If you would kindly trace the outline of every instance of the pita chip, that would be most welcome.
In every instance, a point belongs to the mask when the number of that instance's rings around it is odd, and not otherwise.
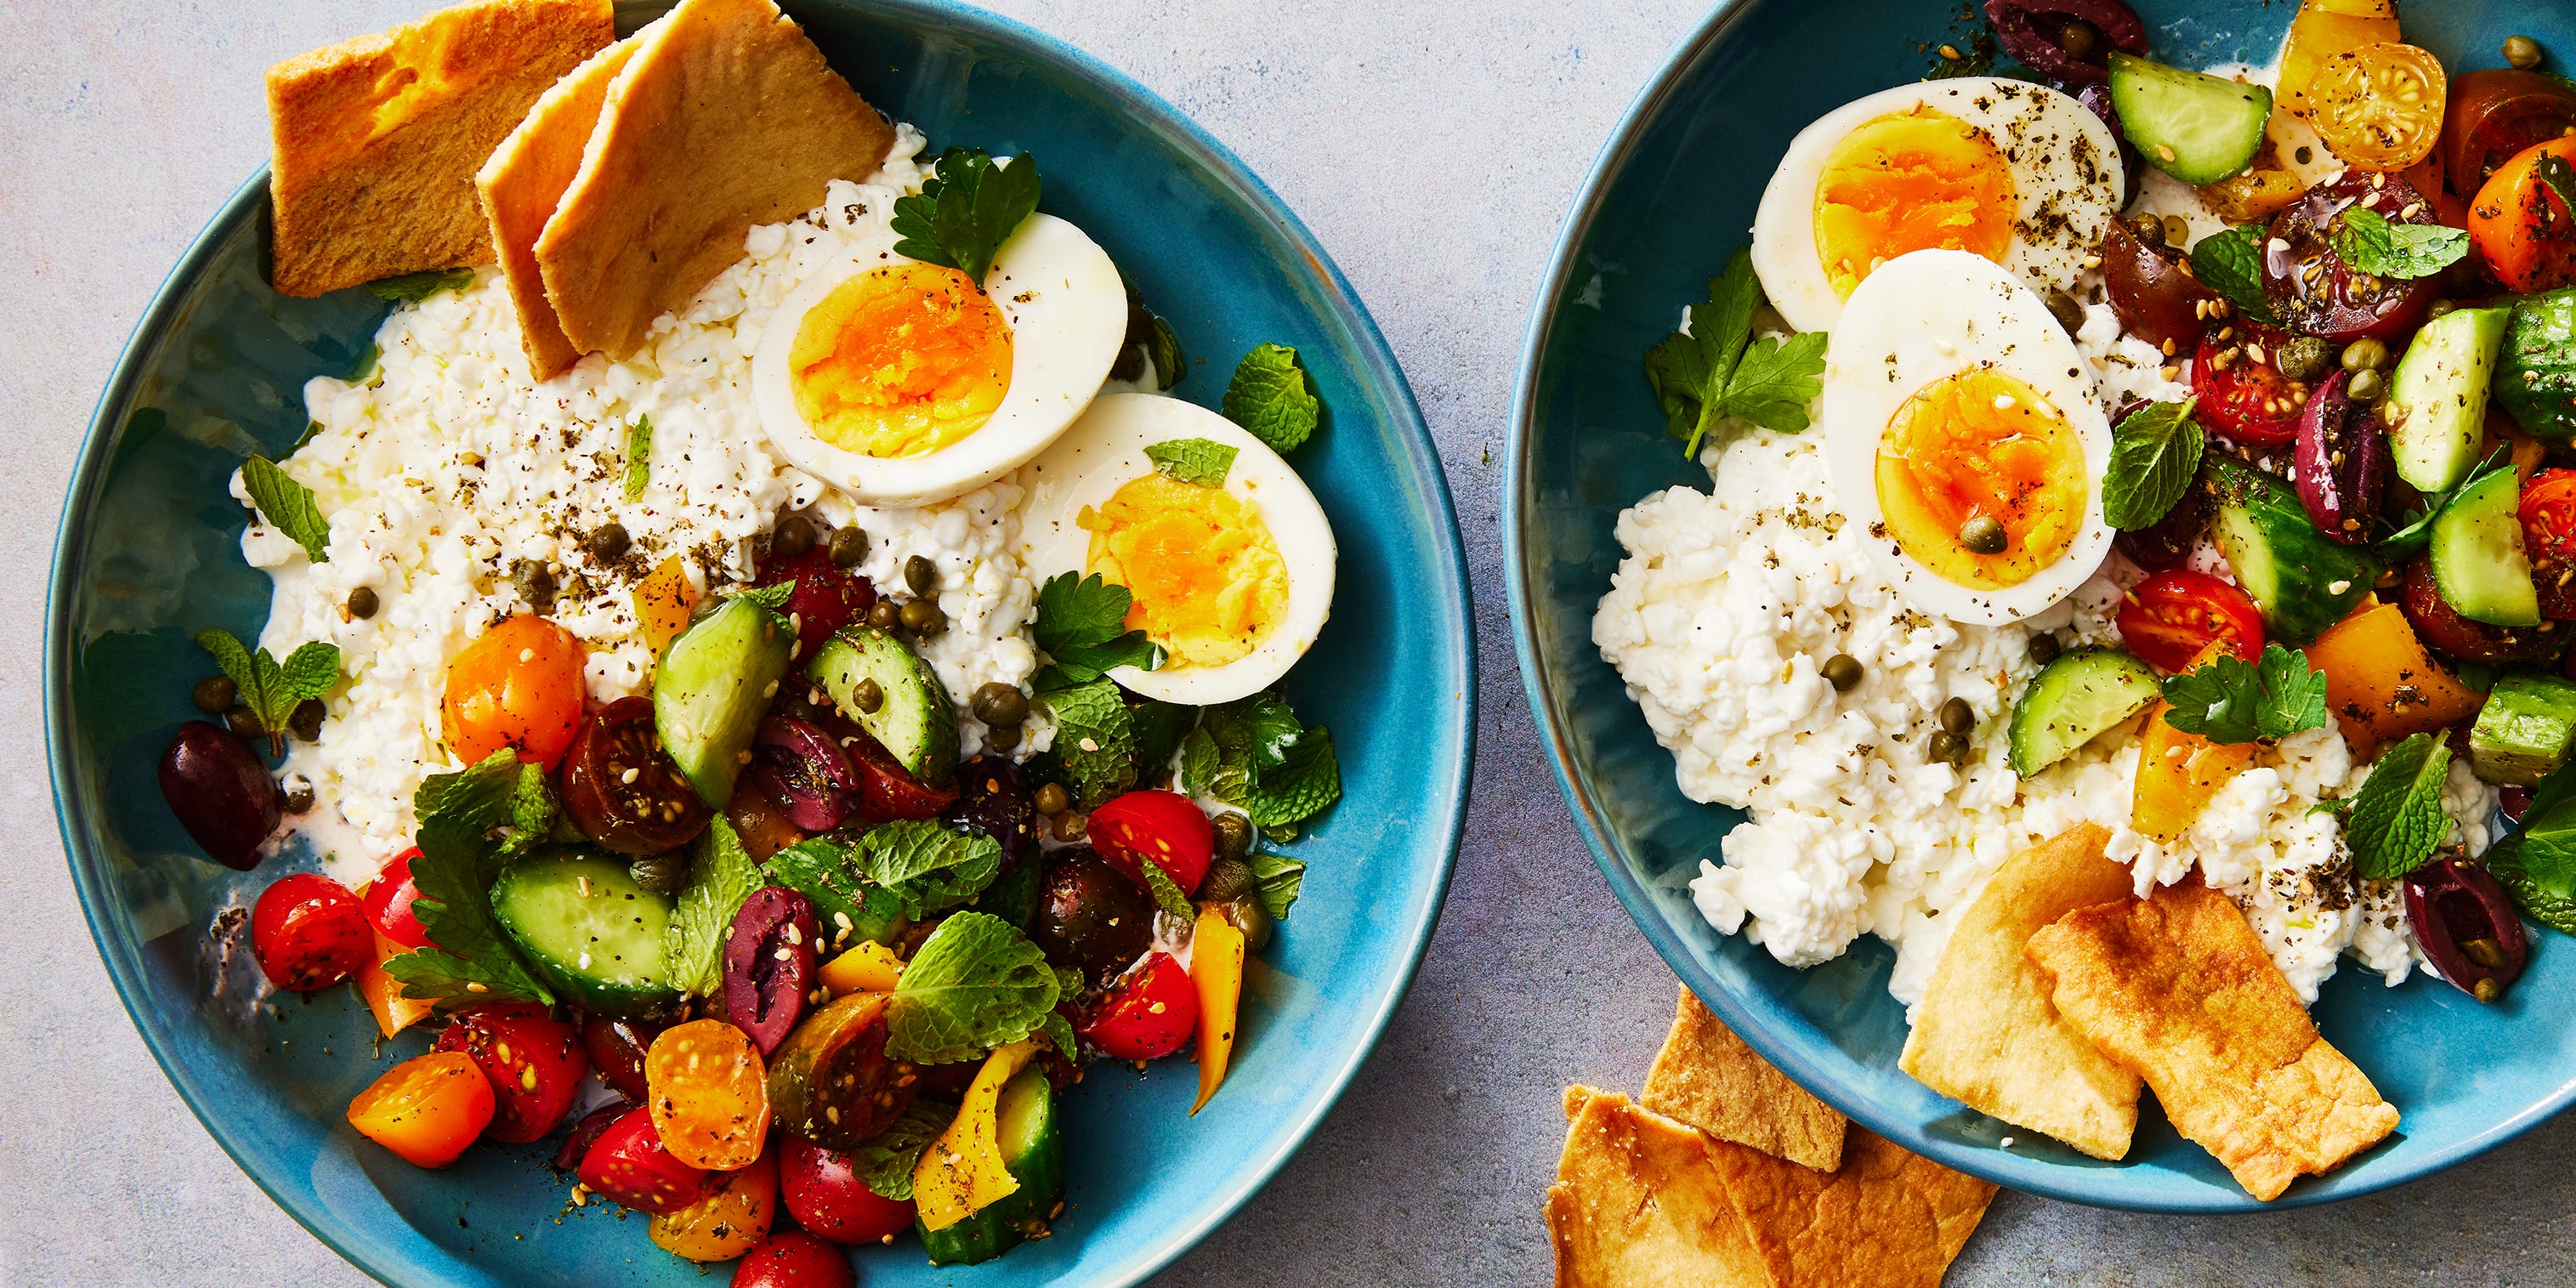
[[[1676,1017],[1650,1073],[1640,1102],[1648,1109],[1724,1139],[1822,1171],[1834,1171],[1841,1159],[1846,1119],[1767,1063],[1684,987],[1680,991]]]
[[[2005,1122],[2054,1137],[2093,1157],[2116,1161],[2126,1156],[2137,1121],[2141,1079],[2105,1055],[2058,1014],[2050,998],[2050,978],[2023,951],[2034,933],[2076,909],[2131,898],[2132,878],[2127,868],[2104,857],[2108,831],[2088,822],[2023,851],[2006,862],[1956,925],[1926,988],[1899,1063],[1902,1069],[1934,1090]]]
[[[486,160],[475,181],[491,238],[521,325],[523,343],[533,376],[542,382],[570,369],[581,356],[566,337],[546,296],[535,244],[580,167],[586,145],[597,124],[609,86],[637,48],[632,38],[600,50],[544,93],[521,122]]]
[[[2135,899],[2076,910],[2030,937],[2027,953],[2052,979],[2052,999],[2061,1015],[2108,1056],[2141,1075],[2181,1134],[2210,1150],[2257,1199],[2275,1199],[2297,1175],[2325,1173],[2395,1130],[2399,1116],[2354,1064],[2318,1035],[2304,1007],[2234,903],[2194,878]]]
[[[272,285],[280,294],[307,297],[396,275],[489,262],[494,255],[473,184],[476,170],[550,85],[614,39],[610,0],[472,0],[402,27],[311,52],[270,67],[266,79],[272,130]]]
[[[1730,1142],[1711,1142],[1710,1156],[1774,1282],[1785,1288],[1936,1288],[1982,1218],[1998,1187],[1915,1155],[1857,1125],[1848,1127],[1841,1166],[1832,1173],[1819,1172]]]
[[[1625,1095],[1569,1087],[1566,1102],[1571,1123],[1557,1178],[1547,1195],[1545,1213],[1555,1250],[1557,1288],[1777,1288],[1708,1155],[1713,1142],[1694,1129],[1631,1105]]]
[[[864,178],[879,166],[893,142],[893,129],[830,68],[810,39],[769,0],[684,0],[637,35],[635,49],[611,82],[578,169],[535,245],[534,254],[561,332],[576,352],[602,351],[621,359],[637,351],[654,319],[680,306],[742,255],[750,227],[791,218],[821,203],[830,180]]]

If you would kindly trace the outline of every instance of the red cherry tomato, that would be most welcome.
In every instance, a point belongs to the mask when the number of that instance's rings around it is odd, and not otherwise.
[[[2207,334],[2195,351],[2191,377],[2198,417],[2237,442],[2251,446],[2281,446],[2294,440],[2303,405],[2303,395],[2272,365],[2276,348],[2287,334],[2257,324],[2242,323]],[[2232,330],[2228,340],[2218,336]]]
[[[709,1173],[673,1158],[663,1147],[648,1107],[639,1104],[614,1122],[591,1147],[580,1163],[579,1178],[588,1189],[624,1206],[657,1216],[685,1210],[705,1197],[710,1187]]]
[[[956,802],[958,793],[954,787],[935,787],[912,776],[877,741],[860,730],[853,741],[849,732],[857,727],[853,724],[846,729],[834,727],[831,732],[842,741],[862,781],[858,817],[872,823],[937,818]]]
[[[533,1142],[550,1133],[567,1115],[579,1093],[587,1062],[578,1033],[572,1025],[555,1019],[547,1006],[528,1002],[498,1002],[459,1010],[433,1049],[470,1054],[490,1082],[496,1097],[496,1112],[488,1131],[494,1140],[511,1143]]]
[[[2260,657],[2265,637],[2259,610],[2243,591],[2214,576],[2185,569],[2168,569],[2141,582],[2123,601],[2117,620],[2125,646],[2157,668],[2170,673],[2185,670],[2206,645],[2222,637],[2232,639],[2232,652],[2248,662]]]
[[[593,1015],[585,1018],[579,1032],[591,1065],[602,1082],[639,1105],[649,1097],[644,1060],[652,1042],[667,1025],[644,1020]]]
[[[878,1243],[912,1227],[915,1217],[914,1201],[886,1199],[870,1190],[859,1176],[849,1155],[820,1146],[791,1133],[783,1135],[779,1162],[782,1200],[796,1223],[820,1238],[847,1245]]]
[[[855,1288],[856,1276],[845,1252],[803,1231],[782,1230],[773,1232],[742,1257],[731,1281],[734,1288]]]
[[[431,946],[425,929],[413,911],[412,905],[419,892],[410,875],[410,863],[422,853],[416,846],[403,852],[388,862],[365,888],[361,896],[367,919],[386,937],[408,948],[417,949]]]
[[[553,769],[570,745],[581,723],[585,690],[583,645],[571,632],[547,618],[524,614],[504,619],[463,648],[448,664],[444,708],[444,737],[461,761],[473,765],[505,748],[515,750],[522,761]]]
[[[2564,135],[2576,122],[2576,89],[2534,71],[2500,68],[2467,72],[2451,80],[2439,150],[2451,189],[2461,195],[2472,195],[2507,160],[2534,145]]]
[[[824,545],[820,544],[793,558],[773,559],[761,564],[756,584],[764,587],[793,581],[795,588],[780,611],[797,623],[801,657],[809,657],[831,636],[868,613],[878,597],[871,581],[831,562]]]
[[[2537,473],[2524,485],[2519,504],[2519,513],[2542,615],[2555,620],[2576,620],[2576,469],[2546,469]]]
[[[1090,813],[1088,837],[1102,858],[1141,885],[1146,881],[1139,863],[1151,860],[1188,895],[1195,893],[1212,861],[1214,840],[1211,820],[1188,796],[1165,790],[1136,790],[1114,798]]]
[[[1113,1057],[1124,1060],[1152,1060],[1176,1051],[1194,1034],[1200,1013],[1197,991],[1187,972],[1170,955],[1156,952],[1115,985],[1096,1010],[1080,1035]]]
[[[252,912],[252,946],[264,974],[275,987],[307,993],[335,985],[374,961],[373,931],[359,899],[340,883],[316,873],[298,873],[280,879],[264,889]]]
[[[2399,604],[2421,640],[2435,650],[2461,660],[2495,664],[2552,659],[2569,632],[2510,628],[2478,622],[2461,615],[2442,598],[2427,556],[2420,555],[2407,565],[2399,594]]]

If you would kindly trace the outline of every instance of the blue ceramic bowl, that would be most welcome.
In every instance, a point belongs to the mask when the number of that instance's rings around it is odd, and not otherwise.
[[[1469,775],[1475,688],[1466,580],[1443,476],[1405,379],[1351,290],[1286,207],[1225,150],[1155,96],[1099,62],[1024,27],[951,3],[891,1],[788,6],[867,99],[943,143],[1032,151],[1048,164],[1047,209],[1083,225],[1173,320],[1197,366],[1179,392],[1213,406],[1236,357],[1265,339],[1296,345],[1314,376],[1328,422],[1298,460],[1341,537],[1335,616],[1287,687],[1300,712],[1332,729],[1344,769],[1345,799],[1292,850],[1312,866],[1293,917],[1250,975],[1244,1041],[1222,1094],[1192,1119],[1193,1065],[1099,1066],[1068,1101],[1070,1207],[1052,1236],[981,1268],[931,1269],[914,1243],[860,1254],[870,1285],[1131,1285],[1172,1260],[1235,1211],[1304,1141],[1372,1049],[1421,959],[1450,875]],[[215,1138],[297,1221],[373,1277],[400,1285],[707,1284],[700,1272],[648,1244],[642,1220],[566,1207],[567,1185],[538,1163],[547,1147],[479,1148],[445,1172],[415,1170],[354,1135],[342,1119],[350,1096],[427,1039],[408,1033],[370,1058],[373,1024],[350,990],[245,1005],[246,964],[215,961],[207,928],[220,909],[247,903],[277,871],[237,875],[199,859],[159,798],[153,768],[208,664],[188,634],[211,624],[251,637],[268,609],[267,578],[241,561],[244,513],[226,494],[226,477],[249,451],[285,452],[304,427],[299,389],[310,376],[345,371],[386,310],[363,290],[302,302],[270,293],[259,259],[265,180],[254,178],[192,246],[143,320],[104,395],[71,487],[56,552],[46,657],[49,749],[63,835],[82,902],[113,980],[152,1052]]]
[[[1676,788],[1674,764],[1591,641],[1591,618],[1622,552],[1612,532],[1619,511],[1671,485],[1711,486],[1668,437],[1638,364],[1745,236],[1763,186],[1792,136],[1817,115],[1865,93],[1921,78],[1944,41],[1967,45],[1961,5],[1931,0],[1738,0],[1680,45],[1607,144],[1571,213],[1533,317],[1521,366],[1506,487],[1509,586],[1517,641],[1531,703],[1578,823],[1615,892],[1678,975],[1774,1064],[1869,1128],[1948,1165],[2019,1189],[2103,1206],[2162,1211],[2247,1211],[2329,1201],[2384,1189],[2467,1159],[2530,1127],[2576,1098],[2576,943],[2540,930],[2530,974],[2493,1008],[2421,975],[2395,990],[2349,963],[2327,986],[2314,1013],[2324,1034],[2354,1059],[2404,1115],[2398,1135],[2327,1177],[2302,1181],[2270,1206],[2250,1200],[2211,1157],[2149,1111],[2125,1163],[2101,1163],[1943,1099],[1897,1069],[1905,1015],[1884,990],[1894,953],[1867,936],[1840,960],[1799,972],[1738,937],[1719,936],[1694,911],[1685,884],[1742,813],[1689,801]],[[2277,0],[2138,0],[2160,58],[2188,66],[2271,59],[2298,5]],[[2458,70],[2499,65],[2503,37],[2528,33],[2549,49],[2576,50],[2576,14],[2486,0],[2406,5],[2405,34]]]

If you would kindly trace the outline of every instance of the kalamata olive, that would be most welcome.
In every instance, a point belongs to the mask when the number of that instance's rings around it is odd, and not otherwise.
[[[1080,969],[1090,983],[1104,984],[1126,968],[1151,947],[1154,909],[1145,892],[1086,846],[1056,851],[1043,873],[1038,910],[1029,937],[1052,961]]]
[[[802,1012],[815,978],[818,926],[813,905],[803,893],[771,885],[752,893],[734,917],[725,950],[723,999],[725,1018],[745,1033],[765,1058],[786,1040]]]
[[[1007,863],[1027,861],[1036,851],[1039,835],[1035,797],[1022,771],[1007,758],[980,754],[961,763],[956,771],[957,800],[944,811],[944,816],[1000,842]]]
[[[2182,565],[2191,555],[2206,528],[2209,514],[2208,499],[2201,487],[2191,487],[2160,521],[2144,529],[2116,533],[2115,544],[2120,553],[2144,571],[2159,572]]]
[[[2308,516],[2329,539],[2344,544],[2361,544],[2369,539],[2381,505],[2389,463],[2386,436],[2373,409],[2347,396],[2352,374],[2339,369],[2312,391],[2301,415],[2295,452],[2297,489]]]
[[[223,716],[239,703],[238,685],[227,675],[214,675],[200,679],[192,689],[192,702],[200,711],[212,716]]]
[[[2109,54],[2113,48],[2141,56],[2149,51],[2147,27],[2137,13],[2122,0],[1985,0],[1984,10],[2005,53],[2046,77],[2072,85],[2106,83]]]
[[[603,1083],[641,1105],[648,1097],[648,1081],[645,1070],[645,1059],[652,1042],[667,1025],[643,1018],[617,1018],[594,1015],[586,1017],[581,1027],[582,1041],[591,1065]]]
[[[237,736],[211,723],[193,721],[183,724],[158,763],[158,781],[166,802],[187,833],[212,859],[236,870],[249,871],[262,859],[258,847],[280,823],[278,786],[259,756]]]
[[[2083,85],[2077,93],[2078,101],[2108,125],[2116,139],[2123,164],[2123,189],[2120,200],[2121,208],[2126,209],[2136,204],[2145,167],[2141,153],[2128,139],[2112,98],[2107,81]],[[2143,215],[2138,218],[2144,223],[2155,225],[2158,237],[2162,236],[2162,224],[2152,216]]]
[[[830,637],[852,623],[863,619],[879,600],[874,583],[834,563],[827,552],[813,547],[810,540],[804,550],[791,556],[777,552],[761,565],[757,584],[764,586],[793,583],[794,588],[780,611],[796,624],[800,646],[799,657],[810,657]]]
[[[582,720],[563,759],[560,777],[562,802],[571,820],[586,835],[607,849],[630,856],[649,856],[677,849],[704,832],[713,814],[681,774],[658,740],[652,699],[639,696],[613,702]]]
[[[2534,628],[2510,628],[2478,622],[2462,616],[2441,597],[2428,557],[2419,555],[2406,566],[2399,593],[2399,605],[2423,642],[2438,651],[2461,660],[2493,664],[2551,659],[2564,648],[2571,631],[2547,621]]]
[[[2434,225],[2440,221],[2430,202],[2402,178],[2354,169],[2311,189],[2272,218],[2263,246],[2262,275],[2266,300],[2287,329],[2335,341],[2397,335],[2418,325],[2439,292],[2435,278],[2391,279],[2363,273],[2346,263],[2333,244],[2344,212],[2355,207],[2372,210],[2392,224]]]
[[[2109,303],[2123,328],[2170,354],[2189,352],[2200,344],[2219,296],[2188,273],[2176,259],[2140,240],[2124,222],[2112,221],[2105,230],[2101,247],[2105,288]]]
[[[887,1055],[886,995],[861,992],[840,997],[813,1011],[768,1061],[766,1089],[774,1121],[786,1131],[830,1150],[853,1151],[880,1133],[906,1110],[925,1082],[913,1065]],[[974,1061],[957,1065],[971,1072]]]
[[[624,1101],[613,1101],[595,1110],[579,1121],[565,1139],[554,1156],[551,1164],[556,1170],[568,1172],[576,1170],[589,1149],[613,1124],[633,1107]]]
[[[2519,917],[2502,887],[2482,868],[2446,859],[2420,867],[2403,880],[2403,895],[2412,935],[2443,978],[2483,1002],[2493,1002],[2518,978],[2528,960],[2528,944]]]
[[[783,806],[788,819],[798,828],[809,833],[827,831],[841,825],[859,807],[862,782],[848,755],[823,730],[812,724],[785,716],[771,716],[761,722],[752,747],[753,759],[745,774],[758,780],[763,791]]]

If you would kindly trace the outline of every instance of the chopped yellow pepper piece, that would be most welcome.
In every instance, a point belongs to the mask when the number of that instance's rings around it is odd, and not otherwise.
[[[689,625],[695,596],[687,580],[681,557],[675,553],[657,565],[633,586],[632,597],[639,628],[650,650],[657,659],[672,640]]]
[[[954,1121],[923,1152],[912,1176],[918,1219],[924,1230],[939,1231],[1016,1192],[1020,1182],[1010,1174],[997,1137],[997,1103],[1002,1086],[1029,1064],[1039,1046],[1035,1039],[1025,1039],[992,1051],[970,1085]]]
[[[1190,972],[1200,1003],[1197,1039],[1199,1090],[1191,1115],[1205,1106],[1224,1079],[1235,1034],[1245,953],[1245,933],[1226,920],[1213,905],[1202,911],[1195,925]]]
[[[888,946],[872,941],[864,941],[855,947],[835,957],[820,968],[819,979],[836,997],[858,992],[889,993],[894,991],[905,963]]]
[[[389,1038],[429,1016],[433,1010],[432,1002],[403,997],[404,985],[384,970],[383,963],[412,950],[378,932],[374,932],[375,961],[362,966],[358,974],[358,986],[384,1037]]]

